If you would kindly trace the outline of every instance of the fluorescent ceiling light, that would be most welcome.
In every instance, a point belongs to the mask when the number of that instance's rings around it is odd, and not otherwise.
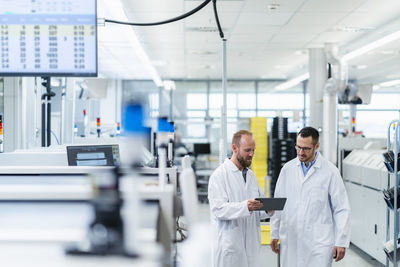
[[[345,26],[341,27],[336,27],[333,29],[334,31],[351,32],[362,32],[371,31],[375,29],[374,27],[356,27]]]
[[[393,86],[400,85],[400,79],[395,79],[397,80],[394,80],[383,82],[379,84],[379,87],[389,87]]]
[[[129,42],[133,47],[137,55],[147,70],[150,74],[153,80],[157,87],[162,87],[163,83],[159,75],[150,60],[148,56],[137,37],[136,33],[131,26],[123,26],[126,31],[126,37],[128,38]],[[124,11],[123,4],[122,6],[121,0],[107,0],[107,4],[112,15],[114,19],[122,21],[129,21]]]
[[[365,69],[369,66],[365,65],[353,65],[352,68],[360,70]]]
[[[400,31],[398,31],[383,37],[370,43],[344,55],[341,60],[347,61],[364,54],[372,50],[382,46],[396,40],[400,38]]]
[[[341,60],[346,61],[348,61],[366,53],[372,50],[387,44],[400,38],[400,31],[398,31],[391,34],[385,36],[364,46],[360,47],[360,48],[346,54],[341,58]],[[309,73],[305,73],[305,74],[299,76],[281,84],[275,87],[275,90],[278,91],[285,90],[290,88],[309,78]],[[393,85],[388,85],[391,86]]]
[[[305,74],[299,76],[295,78],[281,84],[275,87],[275,91],[280,91],[285,90],[289,88],[293,87],[305,80],[309,79],[309,73],[305,73]]]

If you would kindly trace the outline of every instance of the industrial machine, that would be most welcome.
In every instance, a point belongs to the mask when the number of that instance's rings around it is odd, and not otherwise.
[[[382,191],[387,188],[387,170],[383,161],[382,155],[386,150],[353,150],[343,161],[342,165],[343,169],[343,178],[348,195],[352,213],[351,216],[351,242],[384,265],[386,261],[386,255],[382,247],[386,242],[386,212],[387,208]],[[391,176],[391,184],[394,185],[394,178]],[[390,231],[393,234],[393,225]],[[393,220],[393,214],[390,215]]]

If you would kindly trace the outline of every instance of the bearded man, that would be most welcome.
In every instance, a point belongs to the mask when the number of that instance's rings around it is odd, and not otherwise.
[[[263,210],[259,211],[258,209],[262,208],[262,203],[255,199],[266,197],[259,185],[256,175],[248,168],[251,165],[255,150],[255,142],[250,131],[241,130],[234,134],[232,141],[232,145],[233,155],[214,171],[209,180],[208,195],[210,206],[211,220],[214,231],[213,246],[213,267],[252,267],[259,266],[259,253],[261,246],[260,220],[268,217],[273,214],[273,210],[267,213]]]

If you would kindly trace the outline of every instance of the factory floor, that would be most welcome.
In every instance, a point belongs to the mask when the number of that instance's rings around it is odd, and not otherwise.
[[[353,267],[357,266],[364,267],[378,267],[384,266],[379,262],[373,259],[365,253],[356,247],[352,245],[347,249],[345,257],[341,261],[333,263],[332,267]],[[263,245],[261,249],[260,262],[259,267],[273,267],[277,266],[277,255],[271,251],[270,246]],[[206,222],[210,220],[209,209],[209,204],[200,204],[200,217],[202,221]],[[179,254],[179,244],[178,246],[178,256]],[[178,257],[178,263],[179,261],[179,255]]]

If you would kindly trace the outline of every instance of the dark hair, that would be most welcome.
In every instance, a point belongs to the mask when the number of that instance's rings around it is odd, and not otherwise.
[[[236,144],[238,147],[240,144],[240,142],[242,135],[248,135],[252,136],[252,133],[250,131],[244,130],[240,130],[234,134],[232,140],[232,144]]]
[[[306,138],[310,136],[312,137],[313,143],[315,146],[318,143],[319,139],[319,134],[317,130],[315,128],[311,127],[306,127],[302,129],[301,129],[299,133],[298,132],[298,136],[301,136],[302,138]]]

